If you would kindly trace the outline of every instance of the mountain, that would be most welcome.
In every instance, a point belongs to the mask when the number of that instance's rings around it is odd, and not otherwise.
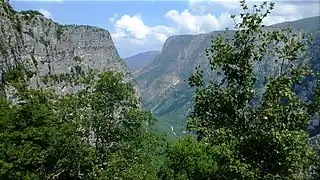
[[[164,44],[160,54],[156,56],[154,60],[140,71],[134,75],[136,81],[139,85],[144,108],[151,110],[154,114],[160,118],[156,128],[161,131],[167,132],[172,136],[182,136],[186,125],[185,118],[192,107],[193,92],[188,85],[188,79],[199,63],[204,68],[205,74],[209,75],[208,66],[208,62],[205,56],[205,50],[210,44],[211,38],[223,32],[221,31],[215,31],[207,34],[193,35],[182,35],[169,37]],[[315,34],[315,38],[308,54],[314,58],[309,61],[314,70],[320,70],[319,61],[319,45],[320,38],[319,34],[320,25],[319,21],[320,17],[312,17],[295,21],[278,24],[268,27],[271,28],[278,28],[291,27],[296,31],[300,32],[302,30],[307,33],[311,33]],[[269,60],[265,60],[255,65],[256,71],[261,75],[272,74],[278,66],[275,62]],[[220,77],[214,75],[210,77],[219,80]],[[231,34],[235,32],[230,31]]]
[[[139,53],[130,57],[124,59],[126,63],[132,71],[136,71],[142,68],[150,63],[155,57],[157,55],[161,52],[159,51],[149,51],[145,52]]]
[[[318,32],[319,34],[319,28],[320,20],[319,16],[315,16],[317,17],[311,17],[298,20],[285,22],[276,24],[270,26],[268,27],[275,28],[285,28],[289,27],[296,30],[302,30],[307,33],[314,33]]]
[[[125,73],[128,80],[132,79],[127,66],[123,60],[119,56],[110,34],[107,30],[96,27],[88,26],[68,25],[64,26],[44,17],[42,14],[36,11],[27,11],[17,12],[13,10],[11,6],[0,0],[0,80],[3,76],[3,73],[12,68],[18,62],[22,63],[35,73],[31,79],[30,83],[32,87],[38,87],[46,85],[39,78],[43,76],[69,72],[73,71],[87,72],[89,68],[101,71],[112,71]],[[70,91],[72,87],[59,87],[62,92]]]
[[[135,75],[135,79],[141,90],[141,96],[143,104],[143,107],[150,110],[160,119],[156,125],[158,130],[164,132],[168,132],[169,135],[175,136],[176,134],[179,136],[183,135],[184,126],[185,122],[183,118],[190,105],[192,97],[192,92],[186,81],[195,68],[197,63],[204,57],[204,49],[210,44],[210,34],[202,34],[200,35],[182,35],[169,37],[164,44],[160,54],[147,66],[137,73]]]

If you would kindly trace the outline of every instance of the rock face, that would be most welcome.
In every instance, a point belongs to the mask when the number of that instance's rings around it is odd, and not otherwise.
[[[166,132],[170,135],[177,136],[183,135],[183,131],[185,128],[185,123],[184,119],[186,112],[188,112],[191,106],[192,95],[194,95],[188,85],[188,78],[199,63],[206,63],[204,51],[211,41],[211,34],[202,34],[200,35],[182,35],[169,37],[166,41],[159,55],[156,56],[153,62],[152,62],[140,71],[134,74],[136,81],[141,89],[141,94],[143,107],[152,111],[157,116],[161,119],[156,124],[158,130]],[[220,32],[215,32],[216,34]]]
[[[13,66],[16,62],[22,62],[31,70],[36,72],[31,81],[31,86],[36,87],[43,86],[43,83],[40,81],[39,76],[51,75],[55,74],[71,72],[73,70],[77,70],[81,72],[87,72],[89,68],[101,71],[108,71],[121,72],[126,74],[127,79],[132,79],[124,62],[119,56],[112,40],[110,33],[106,30],[97,27],[72,25],[64,26],[45,18],[39,12],[33,11],[16,12],[9,6],[1,0],[0,3],[0,76],[2,79],[2,74]]]
[[[210,38],[212,34],[204,34],[200,35],[185,35],[169,37],[163,46],[161,53],[155,57],[154,61],[144,68],[139,72],[135,74],[135,78],[143,92],[143,98],[146,107],[150,108],[153,112],[161,116],[166,113],[166,109],[170,109],[170,106],[174,106],[175,102],[183,103],[183,99],[190,98],[186,93],[189,92],[187,84],[188,78],[198,64],[203,62],[205,57],[204,50],[209,45],[211,38]],[[171,92],[175,94],[173,99],[166,98]],[[151,102],[158,102],[155,104]]]
[[[209,75],[208,66],[208,61],[205,56],[205,50],[211,43],[211,37],[223,32],[217,31],[206,34],[194,35],[182,35],[169,37],[163,46],[161,53],[155,57],[154,61],[144,68],[139,72],[135,74],[135,79],[142,91],[141,95],[144,107],[152,111],[156,115],[162,119],[161,125],[159,125],[161,129],[166,129],[167,132],[171,133],[170,126],[174,126],[176,130],[176,134],[178,134],[177,129],[180,129],[180,133],[184,128],[185,122],[184,118],[192,108],[193,91],[188,87],[188,79],[199,63],[200,63],[208,77],[218,80],[222,77],[216,75],[215,73]],[[313,17],[291,22],[282,23],[270,27],[273,28],[283,28],[288,26],[299,32],[302,31],[315,34],[315,40],[308,53],[312,58],[309,62],[314,70],[319,72],[320,68],[319,43],[320,38],[319,34],[320,26],[320,17]],[[257,75],[263,77],[267,74],[275,73],[280,66],[270,59],[254,65],[257,73]],[[308,92],[309,91],[301,91],[304,97]],[[258,88],[263,88],[259,86]]]

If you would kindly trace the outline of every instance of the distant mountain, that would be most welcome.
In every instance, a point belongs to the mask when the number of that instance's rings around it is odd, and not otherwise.
[[[311,17],[298,20],[285,22],[277,24],[275,24],[268,27],[275,28],[285,28],[289,27],[296,30],[302,30],[307,33],[319,33],[320,17],[320,16],[315,16],[317,17]]]
[[[147,65],[151,62],[153,61],[154,57],[160,53],[160,51],[149,51],[145,52],[139,53],[135,55],[124,59],[126,63],[132,71],[135,71],[142,68]]]
[[[160,120],[157,125],[158,130],[166,132],[173,136],[181,136],[186,125],[185,118],[192,107],[193,92],[188,85],[188,79],[199,63],[206,71],[207,76],[209,75],[208,66],[209,65],[205,55],[205,50],[210,44],[211,39],[224,31],[215,31],[207,34],[193,35],[182,35],[169,37],[164,44],[160,54],[155,57],[153,61],[137,73],[134,74],[135,80],[139,85],[144,108],[151,110]],[[320,16],[318,17],[307,18],[296,21],[287,22],[270,26],[270,28],[278,28],[291,27],[299,32],[302,30],[307,33],[311,33],[315,34],[315,40],[308,53],[314,58],[308,61],[313,69],[319,71],[320,69],[320,57],[319,59],[320,39],[319,33],[320,25]],[[255,65],[256,70],[263,75],[272,73],[279,66],[272,61],[267,60]],[[211,78],[218,79],[222,77],[216,77],[213,73]],[[234,30],[229,32],[233,34]]]

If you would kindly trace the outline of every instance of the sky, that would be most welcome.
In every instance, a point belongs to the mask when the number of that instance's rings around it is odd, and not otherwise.
[[[120,0],[116,1],[104,0],[97,1],[87,0],[10,0],[10,3],[16,11],[27,10],[37,10],[47,17],[61,24],[66,24],[89,25],[101,27],[109,31],[115,44],[120,56],[123,58],[129,57],[138,53],[151,50],[161,50],[163,44],[169,36],[185,34],[198,34],[207,33],[216,30],[222,30],[226,28],[233,28],[234,24],[231,18],[231,14],[237,14],[241,11],[238,0],[178,0],[174,1],[164,0],[142,0],[138,1],[128,0]],[[302,0],[275,0],[275,8],[272,13],[263,23],[267,25],[309,17],[320,15],[320,0],[314,0],[310,1]],[[261,1],[253,0],[247,0],[249,7],[255,4],[261,4]]]

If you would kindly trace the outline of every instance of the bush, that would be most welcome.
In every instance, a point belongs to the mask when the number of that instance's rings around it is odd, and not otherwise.
[[[59,25],[58,26],[57,30],[56,28],[56,33],[58,40],[60,40],[63,33],[63,26]]]

